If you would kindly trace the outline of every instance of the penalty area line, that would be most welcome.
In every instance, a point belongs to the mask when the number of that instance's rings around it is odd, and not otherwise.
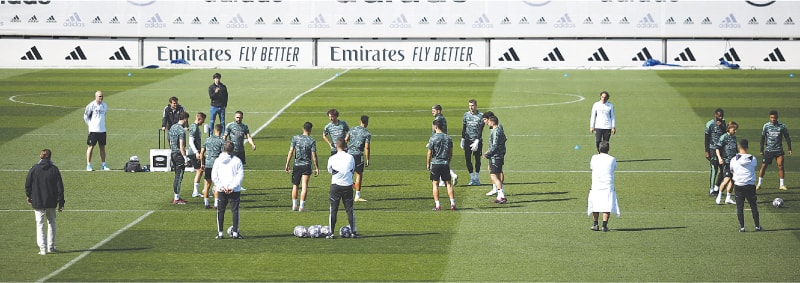
[[[311,92],[321,87],[337,78],[340,74],[338,73],[337,74],[324,81],[313,87],[301,93],[296,96],[289,102],[285,105],[278,111],[268,120],[255,131],[253,132],[251,136],[254,137],[261,131],[265,128],[280,115],[294,103],[306,94]],[[341,74],[346,74],[350,69],[345,69]]]
[[[37,280],[36,282],[44,282],[57,275],[63,271],[67,269],[79,261],[87,256],[92,252],[98,249],[122,233],[126,231],[143,220],[150,215],[156,211],[151,210],[146,213],[127,225],[95,245],[88,250],[83,252],[77,257],[72,260],[57,270],[46,276]]]

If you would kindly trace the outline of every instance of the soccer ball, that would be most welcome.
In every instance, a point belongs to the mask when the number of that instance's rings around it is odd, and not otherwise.
[[[320,232],[321,236],[325,237],[326,236],[332,235],[332,232],[330,226],[322,226],[320,230]]]
[[[308,231],[306,227],[301,225],[299,225],[295,227],[293,233],[296,237],[300,238],[304,238],[309,237]]]
[[[311,238],[316,238],[325,237],[320,233],[321,231],[321,225],[313,225],[308,228],[308,233]]]
[[[352,232],[348,224],[347,226],[340,227],[339,233],[340,237],[345,238],[349,238],[352,236]]]
[[[779,208],[783,207],[784,203],[784,200],[781,198],[776,198],[772,201],[772,205],[776,208]]]
[[[230,226],[227,230],[227,234],[229,237],[233,237],[233,226]]]

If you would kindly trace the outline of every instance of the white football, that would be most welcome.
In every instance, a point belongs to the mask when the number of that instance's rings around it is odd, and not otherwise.
[[[340,237],[345,238],[349,238],[353,235],[352,234],[351,230],[348,224],[347,226],[340,227],[339,233]]]
[[[784,203],[784,200],[781,198],[776,198],[772,201],[772,205],[776,208],[779,208],[783,207]]]
[[[321,225],[313,225],[308,228],[308,233],[311,238],[316,238],[325,237],[321,235]]]
[[[227,230],[227,234],[229,237],[233,237],[233,226],[230,226]]]
[[[306,227],[301,225],[299,225],[295,227],[293,233],[296,237],[300,238],[304,238],[309,237],[308,231]]]
[[[331,235],[332,235],[332,232],[330,227],[328,226],[322,226],[320,232],[321,236],[324,237]]]

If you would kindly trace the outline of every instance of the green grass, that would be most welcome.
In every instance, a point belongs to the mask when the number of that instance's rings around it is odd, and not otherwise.
[[[243,241],[215,240],[215,213],[204,209],[199,198],[182,207],[171,205],[171,173],[84,172],[86,128],[80,115],[96,89],[103,90],[110,108],[108,163],[119,170],[131,154],[146,158],[156,145],[161,112],[170,96],[177,96],[189,112],[208,111],[206,91],[213,70],[0,70],[0,149],[0,177],[8,184],[0,188],[6,200],[0,207],[5,226],[0,269],[0,281],[350,281],[798,281],[800,253],[800,162],[793,156],[786,158],[788,192],[778,191],[775,165],[770,168],[758,197],[764,233],[738,233],[734,205],[716,206],[707,195],[707,165],[702,152],[703,127],[718,106],[726,109],[726,120],[740,123],[739,137],[756,141],[770,110],[777,109],[793,136],[800,128],[800,81],[787,76],[791,71],[738,70],[704,71],[671,71],[389,70],[221,70],[231,95],[228,117],[237,109],[245,112],[244,121],[255,134],[256,152],[248,152],[242,209]],[[313,136],[322,144],[321,131],[327,122],[326,111],[334,106],[342,113],[340,118],[355,126],[360,115],[369,115],[373,137],[371,166],[365,172],[364,197],[370,201],[355,204],[359,230],[366,238],[355,240],[297,239],[290,234],[295,225],[327,224],[327,172],[311,180],[307,213],[290,212],[290,177],[282,171],[291,136],[300,134],[303,121],[314,122]],[[484,195],[490,186],[467,187],[463,156],[457,151],[452,165],[462,179],[455,192],[459,211],[431,212],[432,200],[424,164],[425,144],[430,134],[430,105],[442,104],[453,137],[458,138],[461,117],[470,98],[478,99],[479,110],[496,112],[507,133],[506,188],[510,203],[499,207]],[[618,132],[611,140],[611,152],[619,161],[616,183],[623,217],[611,219],[609,233],[591,232],[585,210],[590,179],[589,164],[595,139],[588,131],[588,112],[601,90],[609,90],[617,111]],[[35,245],[33,215],[23,196],[25,174],[44,147],[53,149],[53,161],[61,168],[67,189],[67,208],[58,217],[58,254],[39,256]],[[786,200],[786,207],[778,210],[768,205],[775,196]],[[191,178],[186,174],[183,195],[191,194]],[[324,167],[329,154],[322,150],[320,165]],[[752,219],[746,211],[747,229],[753,231]],[[483,183],[490,182],[485,170],[481,171]],[[341,212],[340,225],[347,220]]]

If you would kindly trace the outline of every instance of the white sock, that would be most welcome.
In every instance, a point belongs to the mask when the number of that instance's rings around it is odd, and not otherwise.
[[[209,199],[208,198],[204,198],[204,205],[207,206],[209,205]]]
[[[303,208],[304,208],[305,202],[306,201],[300,201],[300,206],[298,207]]]
[[[505,198],[504,191],[505,190],[502,189],[498,190],[497,197],[497,199],[500,199]]]
[[[435,207],[440,207],[440,201],[436,200],[438,201],[435,201]]]
[[[361,191],[356,191],[356,198],[360,198],[361,196]]]
[[[292,202],[292,207],[297,207],[298,201],[297,199],[293,199]]]
[[[759,187],[762,183],[762,179],[764,178],[760,177],[759,176],[757,184]]]
[[[198,194],[199,183],[194,183],[193,188],[193,194]]]
[[[451,206],[454,206],[455,204],[455,199],[453,198],[451,198],[450,201]]]
[[[495,184],[492,184],[492,190],[497,190],[497,188]]]
[[[180,199],[180,195],[178,194],[174,194],[174,200],[176,200]]]
[[[719,188],[716,184],[713,188],[713,191],[718,192],[719,190]]]
[[[782,178],[780,178],[780,186],[784,186],[784,179]]]
[[[727,193],[726,198],[728,200],[732,199],[731,198],[731,193]]]

